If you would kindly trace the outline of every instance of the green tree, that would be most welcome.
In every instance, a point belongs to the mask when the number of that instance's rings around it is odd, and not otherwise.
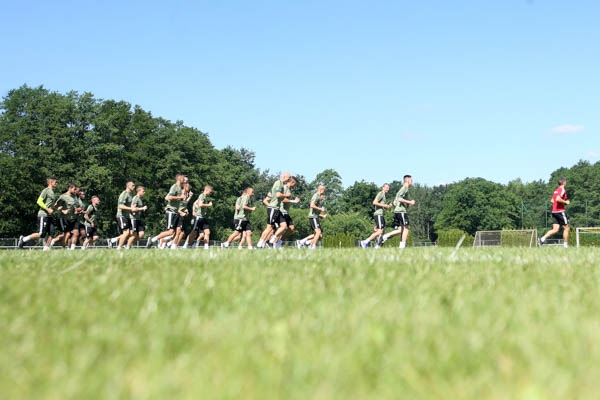
[[[498,230],[506,228],[516,228],[519,217],[519,207],[520,203],[514,194],[506,190],[502,185],[479,178],[468,178],[460,182],[450,185],[443,199],[443,208],[436,218],[435,225],[436,230],[460,229],[472,235],[479,230]]]

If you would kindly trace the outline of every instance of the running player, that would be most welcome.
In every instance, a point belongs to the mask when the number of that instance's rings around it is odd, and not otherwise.
[[[401,240],[398,248],[405,248],[409,232],[409,220],[407,211],[407,207],[411,206],[415,204],[415,200],[407,200],[408,192],[413,183],[411,175],[405,175],[403,178],[403,185],[397,193],[393,204],[395,205],[393,227],[394,225],[394,230],[386,234],[380,236],[378,240],[378,245],[380,246],[391,237],[401,234]]]
[[[552,228],[538,240],[538,245],[543,245],[548,237],[550,237],[557,233],[562,226],[563,228],[563,245],[566,249],[568,246],[568,238],[570,229],[565,209],[565,205],[570,205],[570,200],[567,199],[567,194],[565,189],[567,184],[566,178],[561,178],[557,181],[559,186],[555,189],[551,200],[552,204]]]
[[[147,205],[144,204],[143,199],[145,192],[145,186],[137,186],[136,191],[136,195],[133,196],[131,203],[132,207],[136,207],[137,211],[130,214],[131,222],[131,231],[132,231],[127,243],[127,247],[130,248],[137,242],[141,241],[143,239],[145,232],[145,213],[147,210]]]
[[[98,206],[100,203],[98,196],[92,196],[90,205],[87,207],[86,211],[83,215],[85,220],[84,224],[86,231],[86,237],[84,241],[82,246],[82,250],[86,250],[91,243],[93,245],[99,238],[97,230],[96,223],[98,212]]]
[[[313,233],[305,238],[297,241],[298,249],[308,244],[310,249],[315,249],[318,242],[322,235],[322,229],[320,223],[320,219],[324,219],[327,217],[326,210],[324,206],[324,201],[325,197],[324,195],[326,188],[324,185],[319,185],[316,192],[313,195],[311,199],[309,212],[308,216],[310,225]]]
[[[256,247],[261,248],[266,245],[267,237],[274,231],[276,231],[281,228],[280,209],[282,200],[285,196],[283,190],[284,185],[290,180],[291,176],[289,172],[284,172],[277,181],[275,181],[270,192],[271,196],[267,209],[267,224]]]
[[[212,207],[213,203],[208,198],[212,193],[213,187],[209,185],[206,185],[203,191],[193,205],[192,213],[194,218],[193,223],[192,230],[188,236],[184,247],[188,247],[190,245],[198,238],[198,245],[200,240],[204,239],[204,249],[209,249],[210,233],[210,227],[206,218],[206,214],[205,208]]]
[[[179,215],[178,211],[179,207],[179,202],[185,199],[185,198],[182,192],[182,187],[185,176],[181,174],[177,174],[175,178],[175,182],[171,187],[165,199],[168,202],[165,209],[167,222],[166,230],[147,241],[147,248],[149,248],[159,240],[174,235],[179,222]]]
[[[25,236],[19,236],[18,248],[23,248],[24,244],[32,240],[43,238],[47,235],[49,236],[44,243],[43,248],[45,251],[50,249],[50,243],[54,234],[54,221],[53,214],[55,210],[53,205],[56,201],[56,196],[53,190],[56,188],[57,182],[56,177],[48,177],[46,180],[47,186],[40,194],[36,203],[39,207],[38,216],[39,225],[38,226],[38,231]]]
[[[132,205],[133,196],[133,192],[135,188],[135,183],[131,180],[126,183],[125,190],[120,195],[118,201],[118,207],[116,217],[119,229],[121,233],[118,239],[117,250],[120,250],[124,245],[128,250],[129,246],[127,245],[129,237],[132,235],[131,216],[132,211],[137,213],[138,209]]]
[[[70,250],[74,250],[78,239],[79,230],[77,224],[77,211],[76,207],[79,205],[77,193],[77,186],[73,184],[69,184],[66,192],[59,197],[56,203],[57,207],[56,209],[60,211],[61,215],[59,219],[59,224],[62,232],[62,234],[54,238],[54,242],[62,238],[63,247],[67,247],[70,238],[71,242]]]
[[[377,238],[383,234],[385,230],[385,225],[384,210],[389,209],[393,204],[386,204],[386,195],[389,191],[390,185],[386,183],[382,187],[382,189],[376,196],[372,203],[375,207],[375,211],[373,215],[375,222],[375,227],[374,232],[366,239],[360,242],[362,248],[366,248],[369,246],[369,242],[374,239]]]
[[[291,235],[295,229],[293,221],[289,213],[289,208],[292,203],[299,203],[300,199],[297,197],[292,200],[291,198],[292,194],[291,189],[295,187],[297,183],[297,178],[291,176],[287,183],[283,187],[283,194],[280,207],[280,225],[279,227],[269,242],[278,248],[282,247],[282,241]]]
[[[238,218],[238,213],[240,209],[241,205],[242,198],[246,193],[247,189],[244,189],[241,195],[236,199],[234,211],[233,226],[233,231],[230,235],[226,241],[221,243],[221,248],[227,248],[233,242],[242,239],[242,233],[241,222]]]
[[[250,213],[256,210],[256,207],[252,205],[252,199],[254,192],[253,187],[249,187],[245,189],[245,193],[241,198],[240,207],[237,214],[237,217],[239,221],[239,227],[238,231],[240,231],[242,235],[238,248],[242,250],[244,240],[246,240],[248,250],[249,249],[253,249],[252,244],[252,234],[251,225],[249,219]]]

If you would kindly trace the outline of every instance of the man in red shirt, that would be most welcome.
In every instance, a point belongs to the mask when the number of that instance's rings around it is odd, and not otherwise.
[[[567,197],[566,191],[565,189],[567,182],[565,178],[560,178],[558,181],[559,186],[554,192],[551,201],[553,205],[552,210],[552,229],[539,239],[538,244],[542,245],[547,238],[557,233],[562,225],[563,229],[563,238],[564,248],[568,247],[568,237],[570,229],[568,225],[568,220],[565,211],[565,205],[571,204]]]

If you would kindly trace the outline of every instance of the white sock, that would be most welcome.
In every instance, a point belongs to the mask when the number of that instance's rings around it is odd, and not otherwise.
[[[568,248],[568,242],[564,242],[563,245],[565,248]]]
[[[545,237],[543,237],[539,240],[543,243],[545,242]]]
[[[399,248],[405,248],[406,246],[406,242],[400,242]]]
[[[75,250],[76,246],[75,244],[72,244],[70,248],[71,250]]]
[[[25,236],[24,238],[23,236],[23,242],[25,243],[29,241],[30,239],[30,237],[29,236]]]
[[[119,237],[115,237],[110,239],[111,243],[113,243],[113,244],[118,242]]]

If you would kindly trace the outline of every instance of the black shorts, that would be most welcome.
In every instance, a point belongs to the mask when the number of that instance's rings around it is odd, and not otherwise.
[[[167,225],[166,230],[174,230],[175,228],[179,226],[180,216],[176,211],[167,210],[166,213]]]
[[[238,223],[235,226],[234,230],[241,233],[247,231],[251,231],[251,228],[250,221],[246,220],[242,220],[236,219],[238,220],[234,220]]]
[[[75,230],[79,231],[79,224],[77,220],[71,220],[64,218],[60,218],[59,220],[59,224],[61,229],[63,233],[71,232]]]
[[[568,221],[565,210],[560,212],[552,212],[552,224],[557,224],[561,226],[565,226],[568,225]]]
[[[310,225],[312,230],[314,231],[318,229],[321,230],[322,230],[318,216],[317,218],[309,218]]]
[[[89,237],[93,237],[98,236],[98,234],[96,226],[87,226],[85,227],[86,231],[86,236]]]
[[[116,217],[119,231],[121,233],[126,230],[130,230],[131,228],[131,220],[127,217],[121,216]]]
[[[395,212],[394,214],[394,218],[393,225],[394,229],[399,229],[403,227],[408,227],[409,225],[409,218],[407,213],[405,212]]]
[[[288,227],[293,226],[294,226],[293,220],[291,218],[290,214],[285,214],[281,213],[280,221],[283,222],[285,222]]]
[[[53,217],[49,216],[44,216],[46,217],[38,217],[39,225],[38,229],[38,233],[41,237],[45,237],[48,233],[50,236],[54,236],[54,229],[55,225]]]
[[[131,223],[132,229],[133,232],[140,233],[145,231],[145,223],[143,220],[135,219],[131,219]]]
[[[201,218],[196,217],[193,222],[192,231],[196,231],[198,232],[210,229],[208,222],[205,218],[199,217]]]
[[[276,208],[267,207],[267,224],[273,226],[274,230],[278,228],[281,221],[280,220],[280,210]]]
[[[375,225],[375,226],[378,230],[386,228],[385,227],[385,219],[383,215],[374,215]]]

